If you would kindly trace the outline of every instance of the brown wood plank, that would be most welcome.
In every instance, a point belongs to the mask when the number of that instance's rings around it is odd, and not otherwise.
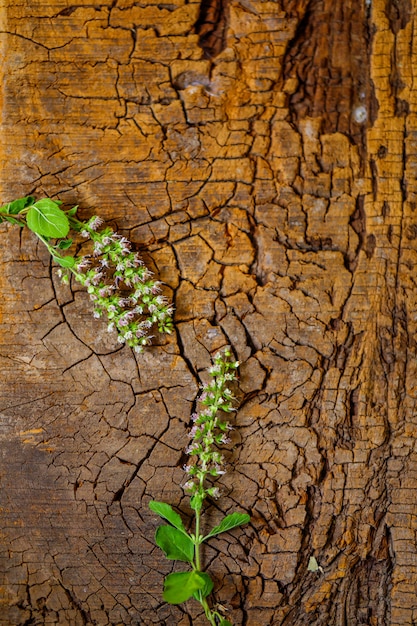
[[[234,445],[228,454],[229,472],[219,481],[224,494],[206,513],[211,522],[238,506],[252,514],[252,524],[210,545],[204,555],[217,584],[216,600],[227,607],[234,625],[401,626],[416,624],[417,530],[416,477],[416,174],[416,5],[414,0],[375,0],[363,3],[320,0],[231,3],[216,58],[205,58],[195,27],[201,4],[178,0],[50,2],[4,3],[0,16],[1,83],[0,184],[2,202],[33,192],[80,205],[83,217],[98,213],[130,237],[163,282],[176,307],[176,333],[137,357],[117,345],[101,323],[93,319],[86,294],[61,285],[47,255],[30,234],[1,224],[0,272],[1,625],[31,624],[200,626],[206,623],[196,603],[170,607],[161,600],[162,578],[172,569],[154,545],[155,516],[146,508],[150,499],[164,499],[189,516],[188,503],[181,490],[186,435],[199,383],[214,351],[229,342],[241,363]],[[311,556],[323,570],[308,571]]]

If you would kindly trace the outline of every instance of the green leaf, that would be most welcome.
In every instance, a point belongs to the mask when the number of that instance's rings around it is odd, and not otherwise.
[[[203,541],[209,538],[224,532],[226,532],[238,526],[248,523],[250,520],[250,516],[247,514],[237,513],[233,513],[225,517],[220,524],[216,526],[211,530],[209,534],[204,537]]]
[[[157,545],[164,551],[165,555],[168,559],[184,561],[191,563],[193,562],[194,554],[194,544],[190,537],[183,534],[183,532],[171,526],[163,525],[158,528],[155,534],[155,540]]]
[[[219,626],[233,626],[231,622],[227,620],[221,620]]]
[[[204,587],[194,594],[192,595],[196,598],[195,599],[199,600],[199,593],[201,593],[203,598],[206,598],[212,592],[214,585],[214,584],[211,578],[207,573],[203,572],[199,572],[199,575],[204,579],[205,583]]]
[[[11,214],[17,214],[25,208],[33,204],[36,199],[32,196],[29,196],[15,200],[0,208],[0,211]]]
[[[62,238],[66,237],[69,231],[69,220],[65,213],[59,208],[55,202],[46,198],[38,201],[29,208],[26,218],[28,227],[35,233],[50,238]]]
[[[67,215],[72,217],[76,215],[78,209],[78,205],[75,206],[65,212],[66,214]]]
[[[65,240],[61,240],[57,246],[57,248],[61,250],[65,250],[71,247],[73,240],[71,239],[63,239]]]
[[[15,225],[18,224],[16,225],[24,226],[24,223],[19,222],[19,221],[12,217],[5,216],[2,220],[3,222],[3,219],[8,222]]]
[[[162,502],[154,501],[150,501],[149,506],[150,510],[157,514],[161,517],[165,519],[176,528],[182,531],[185,535],[189,536],[188,535],[181,518],[179,514],[174,511],[170,505]]]
[[[194,571],[169,574],[165,579],[164,583],[163,600],[171,604],[179,604],[187,600],[195,594],[198,590],[203,589],[206,583],[201,574]]]
[[[74,257],[70,256],[61,257],[57,256],[53,256],[53,258],[61,267],[68,268],[74,267],[76,263],[76,259]]]

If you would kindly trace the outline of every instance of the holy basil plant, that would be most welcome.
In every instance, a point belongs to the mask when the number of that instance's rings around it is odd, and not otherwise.
[[[77,218],[77,206],[67,210],[62,209],[62,201],[45,198],[37,200],[31,195],[6,204],[0,208],[0,222],[6,222],[30,229],[46,247],[54,260],[60,266],[59,273],[64,282],[68,282],[71,276],[86,288],[94,305],[94,316],[98,318],[104,314],[107,318],[109,332],[117,331],[119,343],[125,343],[138,352],[142,352],[145,346],[149,344],[152,338],[150,334],[153,328],[163,333],[171,333],[173,307],[161,293],[161,283],[153,278],[152,272],[147,269],[138,253],[133,251],[129,240],[105,226],[102,220],[95,215],[87,221],[82,221]],[[89,250],[80,254],[69,254],[77,233],[90,243]]]
[[[208,498],[219,498],[220,490],[212,484],[213,479],[225,473],[223,456],[218,447],[231,441],[227,434],[233,428],[224,416],[234,410],[232,405],[233,397],[227,383],[235,379],[238,362],[231,359],[231,351],[227,349],[222,353],[218,353],[214,358],[214,365],[208,370],[212,379],[210,383],[204,386],[199,401],[203,407],[201,411],[192,415],[193,425],[190,432],[191,444],[185,449],[191,460],[183,467],[188,477],[183,487],[191,496],[190,505],[194,513],[194,533],[187,530],[180,515],[167,503],[155,501],[149,503],[150,509],[169,523],[158,527],[154,540],[164,553],[167,559],[188,563],[190,569],[169,574],[164,580],[163,599],[168,603],[179,604],[193,598],[202,605],[208,622],[213,626],[232,626],[231,622],[209,605],[208,598],[213,590],[214,584],[209,574],[203,570],[201,559],[200,548],[203,543],[220,534],[250,522],[250,516],[245,513],[235,512],[224,517],[222,521],[208,532],[204,533],[201,528],[203,503]]]

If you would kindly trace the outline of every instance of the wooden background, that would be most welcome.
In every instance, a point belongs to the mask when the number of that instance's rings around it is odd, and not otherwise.
[[[372,626],[417,624],[416,278],[417,194],[416,0],[262,0],[191,2],[185,0],[5,1],[0,9],[0,65],[1,81],[0,186],[2,203],[32,193],[79,205],[83,218],[98,213],[130,238],[165,285],[176,306],[176,333],[136,358],[95,320],[84,291],[61,286],[47,253],[29,233],[1,224],[0,275],[1,624],[203,626],[204,620],[195,602],[176,608],[161,602],[162,579],[172,568],[152,542],[156,520],[146,507],[150,499],[164,499],[188,516],[190,508],[181,488],[190,412],[211,354],[228,342],[241,362],[238,410],[228,472],[220,482],[224,496],[207,510],[210,523],[237,507],[251,513],[252,524],[210,544],[204,556],[218,588],[216,596],[236,626]],[[312,555],[323,570],[307,570]]]

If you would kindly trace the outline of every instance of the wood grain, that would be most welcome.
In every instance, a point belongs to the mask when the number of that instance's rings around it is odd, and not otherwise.
[[[110,1],[72,5],[63,0],[42,3],[6,3],[2,13],[1,64],[0,190],[4,201],[30,193],[59,197],[68,205],[79,204],[84,217],[98,213],[132,239],[176,303],[176,332],[136,359],[128,349],[116,346],[106,329],[93,317],[84,291],[60,285],[48,256],[30,234],[1,225],[0,272],[1,623],[10,626],[29,624],[203,626],[205,619],[194,602],[177,608],[161,602],[162,580],[172,568],[153,545],[156,520],[147,507],[149,499],[166,500],[188,519],[190,511],[182,492],[184,453],[193,405],[212,352],[229,343],[241,362],[233,444],[227,454],[228,472],[219,483],[224,497],[208,508],[205,524],[238,507],[251,513],[252,524],[210,544],[203,556],[216,582],[216,601],[225,606],[234,625],[411,626],[416,620],[416,336],[417,151],[415,9],[411,1],[374,0],[368,8],[352,1],[257,2],[255,14],[238,2],[228,5],[227,41],[214,35],[224,22],[224,5],[205,5],[200,34],[193,29],[202,15],[199,3]],[[198,44],[203,30],[213,38],[223,50],[212,63]],[[310,556],[322,569],[308,570]]]

